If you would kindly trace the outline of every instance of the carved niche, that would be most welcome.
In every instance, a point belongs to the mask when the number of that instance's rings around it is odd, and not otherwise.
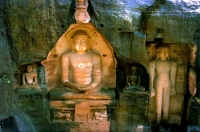
[[[56,44],[53,48],[49,53],[46,60],[42,62],[45,68],[47,81],[47,91],[49,95],[50,105],[50,122],[54,123],[83,122],[75,128],[69,125],[71,131],[79,131],[80,128],[83,131],[97,131],[102,130],[109,131],[110,127],[110,119],[113,118],[113,112],[115,104],[116,71],[116,61],[114,56],[114,52],[110,44],[97,30],[92,24],[88,23],[79,23],[70,25],[69,29],[62,35]],[[93,127],[88,128],[88,124]]]
[[[72,51],[74,47],[73,48],[72,42],[72,38],[76,32],[80,30],[84,31],[88,34],[89,38],[89,50],[100,55],[101,63],[101,84],[103,84],[101,87],[106,90],[109,88],[114,90],[116,82],[115,83],[116,77],[115,73],[116,65],[116,61],[114,57],[114,52],[111,46],[107,40],[100,34],[92,24],[88,23],[89,24],[75,24],[71,25],[69,29],[61,36],[54,48],[50,51],[46,60],[41,63],[45,66],[46,70],[48,86],[48,91],[53,89],[55,88],[59,88],[63,87],[65,90],[65,86],[63,86],[61,78],[62,73],[61,66],[61,58],[64,53]],[[59,99],[58,100],[68,99],[70,98],[61,97],[55,98],[52,96],[52,100]],[[106,96],[102,98],[113,99],[115,98],[112,94],[110,97],[106,97]],[[51,96],[50,94],[50,98],[51,100]]]

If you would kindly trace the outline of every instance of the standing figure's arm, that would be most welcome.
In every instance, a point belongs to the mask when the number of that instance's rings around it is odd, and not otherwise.
[[[176,75],[177,67],[177,63],[175,61],[171,61],[171,67],[170,74],[171,86],[171,90],[170,94],[173,95],[177,94],[176,93],[175,87]]]
[[[155,60],[150,62],[150,70],[149,68],[150,72],[149,75],[150,73],[150,87],[151,93],[151,97],[155,96],[155,91],[153,87],[154,83],[153,85],[154,82],[155,74]]]

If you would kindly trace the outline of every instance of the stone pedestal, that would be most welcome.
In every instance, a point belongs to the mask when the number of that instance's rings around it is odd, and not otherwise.
[[[116,115],[118,115],[117,119],[116,123],[117,121],[118,128],[116,128],[120,131],[132,131],[148,129],[150,130],[149,124],[150,118],[150,107],[149,92],[147,91],[131,91],[128,93],[129,92],[120,93],[119,103],[119,107],[116,113]]]
[[[70,130],[70,132],[74,132],[79,131],[79,132],[92,131],[102,131],[109,132],[110,130],[110,123],[111,123],[110,119],[110,115],[112,115],[113,114],[106,110],[111,107],[113,108],[116,104],[115,100],[88,100],[79,99],[75,100],[55,101],[50,101],[50,122],[54,124],[51,125],[60,124],[67,124]]]
[[[75,105],[75,122],[85,122],[89,121],[90,117],[90,111],[89,102],[87,101],[83,101],[85,102],[81,102]]]

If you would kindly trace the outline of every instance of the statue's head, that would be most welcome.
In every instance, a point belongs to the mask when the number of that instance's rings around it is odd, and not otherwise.
[[[131,70],[132,74],[135,74],[137,69],[137,67],[135,66],[131,66]]]
[[[89,48],[88,43],[89,41],[89,37],[86,32],[82,31],[77,31],[74,35],[73,40],[74,38],[74,50],[78,53],[85,53]]]
[[[28,65],[27,68],[27,72],[32,72],[33,68],[32,69],[32,65]]]
[[[162,45],[158,45],[156,48],[157,54],[157,58],[155,59],[159,59],[164,60],[169,59],[169,49],[170,49],[169,45],[165,44],[160,44]]]

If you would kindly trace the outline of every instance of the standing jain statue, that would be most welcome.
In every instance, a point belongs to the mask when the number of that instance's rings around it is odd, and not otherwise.
[[[157,119],[157,123],[159,123],[161,122],[161,118],[162,116],[162,121],[167,122],[168,120],[169,107],[170,99],[170,95],[174,95],[176,94],[175,87],[176,72],[177,68],[177,63],[169,58],[169,51],[170,47],[168,45],[164,44],[160,45],[157,45],[156,49],[157,53],[157,57],[156,59],[151,61],[150,64],[150,76],[151,96],[155,96],[156,112]]]

